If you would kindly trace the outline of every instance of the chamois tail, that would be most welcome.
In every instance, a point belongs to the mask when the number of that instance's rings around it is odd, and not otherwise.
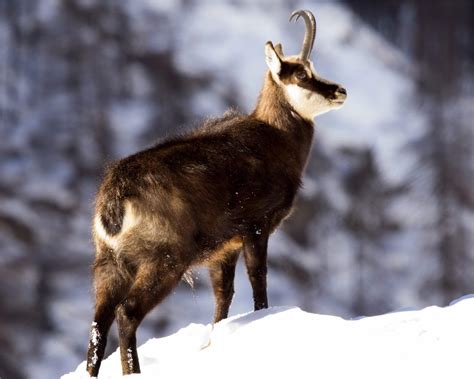
[[[120,233],[123,223],[125,211],[124,204],[126,197],[123,183],[117,183],[117,181],[112,178],[107,178],[104,183],[99,193],[96,212],[96,216],[99,216],[102,225],[106,233],[110,236],[114,236]]]

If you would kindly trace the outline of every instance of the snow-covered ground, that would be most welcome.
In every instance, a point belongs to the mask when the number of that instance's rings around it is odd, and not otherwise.
[[[142,374],[134,374],[130,378],[263,378],[362,378],[366,379],[413,378],[453,378],[460,379],[473,377],[472,346],[474,339],[474,295],[462,297],[445,308],[432,306],[421,310],[400,311],[383,315],[347,320],[338,317],[308,313],[296,307],[276,307],[261,311],[235,316],[214,325],[191,324],[169,337],[149,340],[138,349],[139,357],[142,367]],[[122,376],[118,350],[103,362],[99,379],[110,379]],[[83,361],[75,372],[65,375],[61,379],[88,379]]]

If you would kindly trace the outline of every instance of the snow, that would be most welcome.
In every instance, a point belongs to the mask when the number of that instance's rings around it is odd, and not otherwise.
[[[414,378],[472,378],[472,365],[471,346],[474,339],[474,294],[452,302],[450,306],[443,308],[432,306],[421,310],[393,312],[385,315],[346,320],[339,317],[308,313],[296,307],[276,307],[232,317],[214,325],[191,324],[168,337],[149,340],[138,349],[142,372],[129,377],[138,379],[155,378],[230,378],[361,378],[367,379]],[[99,379],[110,379],[120,377],[121,373],[119,352],[116,351],[102,363]],[[76,371],[62,376],[62,379],[88,379],[83,361]]]

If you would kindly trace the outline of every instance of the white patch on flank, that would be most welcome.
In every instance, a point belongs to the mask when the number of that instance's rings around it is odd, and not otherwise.
[[[101,337],[97,327],[97,323],[93,322],[91,325],[90,336],[90,343],[93,348],[93,353],[91,362],[89,362],[89,367],[95,366],[98,360],[97,349],[98,351],[98,344]]]
[[[107,244],[110,248],[114,249],[118,246],[117,236],[109,236],[105,230],[101,221],[101,217],[97,213],[94,219],[94,232],[95,236]]]
[[[107,233],[102,223],[101,219],[100,214],[96,214],[94,221],[94,230],[96,237],[103,241],[106,245],[115,250],[120,246],[121,236],[127,231],[133,227],[138,223],[138,219],[137,215],[130,202],[126,201],[124,204],[125,209],[124,212],[124,216],[122,222],[122,227],[120,231],[117,235],[112,236]]]

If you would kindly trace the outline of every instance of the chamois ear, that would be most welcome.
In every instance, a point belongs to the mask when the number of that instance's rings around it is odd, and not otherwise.
[[[284,57],[283,48],[282,50],[282,45],[283,44],[279,43],[278,44],[274,46],[275,50],[280,58],[281,59],[285,58]]]
[[[281,60],[274,48],[272,42],[268,41],[265,45],[265,58],[267,65],[269,68],[273,75],[277,75],[280,73],[281,69]]]

